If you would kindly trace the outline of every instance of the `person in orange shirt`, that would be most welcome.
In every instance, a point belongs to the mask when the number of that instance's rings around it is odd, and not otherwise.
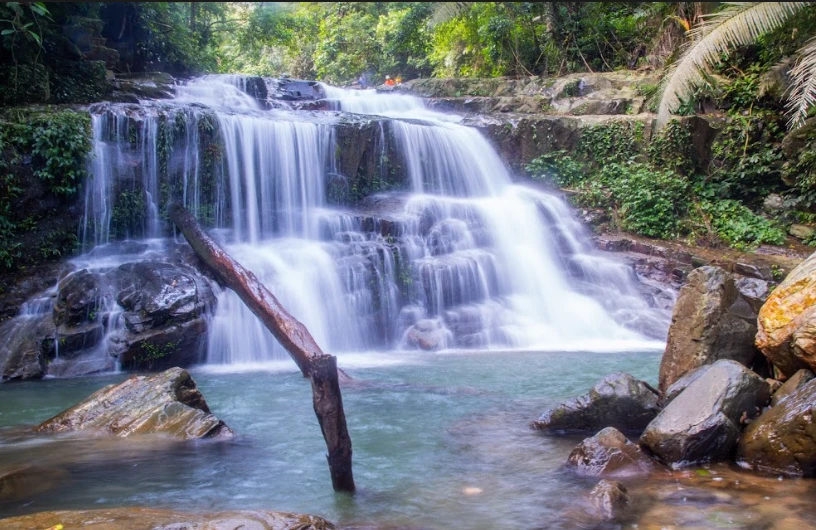
[[[391,76],[386,75],[385,83],[383,83],[387,86],[393,86],[395,85],[395,81],[394,80],[389,77]]]

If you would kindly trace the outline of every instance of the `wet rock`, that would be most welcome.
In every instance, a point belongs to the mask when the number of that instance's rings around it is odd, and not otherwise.
[[[732,454],[740,435],[742,423],[755,416],[769,400],[770,390],[765,380],[735,361],[721,360],[715,363],[668,404],[646,428],[640,439],[640,444],[665,463],[680,466],[698,462],[724,460]]]
[[[447,346],[450,333],[438,320],[428,319],[422,319],[415,324],[405,333],[405,343],[408,347],[420,349],[428,351],[437,350]]]
[[[627,490],[621,483],[607,480],[602,480],[589,492],[589,500],[593,516],[599,522],[614,521],[622,519],[631,501]]]
[[[790,376],[800,369],[805,367],[816,372],[816,253],[814,253],[792,271],[778,287],[772,292],[759,312],[756,345],[769,360],[786,376]]]
[[[104,335],[104,328],[101,322],[97,321],[74,326],[61,325],[56,329],[56,333],[53,338],[47,338],[43,340],[43,351],[48,359],[52,359],[58,356],[65,359],[75,358],[84,351],[97,346],[101,341]]]
[[[779,404],[793,394],[810,381],[816,377],[812,371],[805,369],[803,369],[798,371],[786,381],[782,385],[772,396],[770,404],[772,407]]]
[[[816,412],[816,380],[811,379],[767,411],[748,426],[739,441],[738,459],[751,468],[767,472],[778,472],[799,476],[816,476]]]
[[[232,436],[232,431],[220,420],[211,414],[205,400],[188,372],[180,368],[173,368],[152,376],[134,376],[117,385],[109,385],[101,389],[82,402],[37,426],[35,431],[45,433],[55,433],[73,431],[88,431],[104,433],[122,437],[138,434],[160,433],[183,439],[189,439]]]
[[[767,281],[749,277],[741,276],[736,281],[737,288],[743,297],[757,314],[770,294],[771,290],[771,284]]]
[[[61,281],[58,287],[58,293],[54,308],[54,320],[56,324],[76,325],[88,321],[95,321],[97,311],[103,303],[102,299],[105,292],[105,283],[102,275],[83,269],[68,276]]]
[[[694,369],[688,372],[670,386],[662,395],[662,405],[665,407],[687,388],[705,374],[713,365],[706,365]]]
[[[58,524],[67,529],[84,528],[92,530],[133,529],[173,530],[231,530],[235,529],[270,530],[331,530],[335,528],[333,524],[317,516],[259,510],[252,510],[197,514],[150,508],[114,508],[112,509],[57,511],[43,512],[0,520],[0,526],[6,530],[21,530],[55,528]]]
[[[0,345],[0,380],[22,380],[42,378],[45,374],[47,360],[43,351],[43,337],[54,336],[54,327],[49,314],[31,317],[20,316],[0,324],[0,335],[3,339]]]
[[[646,384],[625,373],[614,373],[603,378],[585,395],[570,399],[545,411],[533,425],[536,429],[558,432],[595,432],[606,427],[612,427],[625,432],[640,432],[659,412],[658,394]]]
[[[682,376],[693,369],[723,359],[734,360],[748,366],[757,354],[753,344],[753,338],[756,333],[756,314],[751,305],[740,293],[731,274],[718,267],[706,266],[694,270],[681,290],[674,310],[666,348],[660,365],[659,388],[662,393]]]
[[[166,325],[157,329],[142,330],[134,333],[126,329],[119,332],[110,339],[110,350],[112,355],[118,358],[122,367],[129,370],[134,369],[161,370],[177,365],[188,366],[201,362],[201,355],[208,327],[206,319],[202,317],[195,320],[172,325]]]
[[[643,453],[637,445],[631,442],[618,430],[609,426],[593,436],[582,441],[570,454],[566,465],[582,475],[597,476],[631,476],[648,474],[657,468],[651,459]]]
[[[772,270],[768,266],[751,264],[752,263],[747,263],[735,262],[733,268],[734,272],[740,275],[767,281],[772,281],[774,278]]]
[[[132,315],[126,322],[131,331],[138,332],[160,326],[169,321],[176,323],[188,321],[201,315],[214,300],[214,296],[208,282],[198,275],[172,264],[148,261],[124,264],[119,267],[114,277],[118,290],[116,298],[120,306]]]

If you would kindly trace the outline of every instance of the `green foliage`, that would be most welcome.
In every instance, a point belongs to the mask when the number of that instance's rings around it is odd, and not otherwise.
[[[649,237],[664,238],[678,237],[679,233],[680,220],[686,212],[689,186],[688,181],[670,170],[658,170],[648,164],[636,163],[627,164],[611,164],[602,171],[604,180],[608,182],[618,205],[623,228]]]
[[[31,190],[27,175],[42,181],[50,192],[58,197],[65,198],[75,194],[77,187],[85,176],[86,158],[90,150],[90,120],[88,115],[66,110],[57,111],[51,109],[37,114],[8,113],[0,119],[0,214],[0,265],[6,269],[12,269],[21,262],[25,255],[32,256],[38,254],[40,258],[53,258],[73,250],[76,246],[76,236],[63,226],[44,232],[37,248],[24,248],[21,236],[35,229],[39,219],[31,218],[31,212],[19,212],[19,200]]]
[[[757,204],[769,193],[780,190],[781,182],[782,158],[780,143],[784,135],[784,122],[778,113],[762,109],[754,109],[753,113],[731,112],[727,124],[720,132],[712,148],[712,160],[708,180],[709,186],[713,194],[720,198],[736,199],[752,205]]]
[[[811,122],[800,129],[802,136],[802,146],[797,151],[795,156],[785,162],[782,170],[785,180],[794,184],[793,188],[788,194],[790,203],[799,208],[812,210],[816,204],[816,126]],[[811,218],[808,222],[814,222]]]
[[[87,114],[64,110],[57,112],[41,113],[16,122],[0,122],[0,148],[4,151],[8,150],[12,161],[30,153],[34,170],[34,175],[46,181],[53,193],[60,195],[70,195],[76,192],[77,186],[86,176],[86,158],[91,148],[90,133],[90,119]]]
[[[122,191],[117,198],[111,216],[111,236],[119,238],[123,238],[140,234],[144,227],[146,207],[145,199],[143,190],[138,189]]]
[[[783,244],[786,234],[779,222],[756,215],[741,201],[721,196],[726,184],[714,177],[722,175],[725,168],[747,178],[749,169],[745,163],[737,169],[719,163],[713,175],[699,176],[696,172],[705,169],[697,166],[691,133],[686,123],[675,121],[671,122],[645,146],[642,128],[629,124],[614,122],[585,128],[572,156],[564,151],[549,153],[534,160],[525,169],[535,179],[544,179],[570,191],[570,201],[581,207],[609,210],[622,229],[646,236],[666,239],[686,236],[705,239],[711,244],[725,244],[743,250],[749,250],[762,243]],[[778,146],[757,147],[748,154],[754,157],[754,172],[764,171],[757,161],[778,156]],[[816,163],[816,157],[803,153],[797,172]],[[745,141],[734,131],[734,138],[729,132],[721,141],[728,142]],[[731,144],[721,145],[718,152],[725,156]],[[731,164],[742,164],[736,155],[726,161]],[[765,128],[772,129],[773,125],[764,124]]]
[[[691,175],[695,168],[695,154],[691,132],[688,127],[677,120],[671,120],[649,143],[647,150],[649,160],[655,167],[672,170],[683,175]]]
[[[141,353],[137,354],[134,359],[135,363],[140,364],[145,363],[152,364],[153,361],[157,361],[175,353],[178,349],[178,342],[168,342],[164,344],[155,344],[145,341],[140,344]]]
[[[602,165],[612,162],[622,162],[633,160],[642,151],[644,126],[642,122],[634,122],[628,121],[616,121],[584,128],[581,131],[581,137],[576,150],[579,156],[597,164]]]
[[[31,150],[36,168],[34,174],[49,183],[51,190],[58,195],[70,195],[76,193],[78,185],[86,175],[86,157],[91,148],[90,133],[90,120],[88,115],[67,111],[44,115],[29,122],[31,129]]]
[[[776,223],[755,214],[743,204],[734,200],[722,200],[720,201],[703,201],[700,205],[701,211],[718,237],[732,247],[742,250],[750,250],[763,243],[778,245],[784,244],[786,232]]]
[[[526,167],[527,173],[532,175],[536,178],[549,180],[561,187],[571,187],[581,182],[586,174],[583,164],[575,160],[564,150],[547,153],[533,160]]]

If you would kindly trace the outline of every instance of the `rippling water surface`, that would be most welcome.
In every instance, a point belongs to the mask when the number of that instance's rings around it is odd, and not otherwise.
[[[528,427],[543,409],[561,399],[585,392],[600,376],[623,370],[654,384],[659,361],[658,352],[622,353],[472,353],[360,355],[341,356],[340,363],[356,381],[342,391],[354,449],[354,472],[359,491],[354,497],[333,494],[324,455],[325,447],[312,409],[310,386],[289,363],[239,367],[230,371],[202,368],[192,372],[212,410],[239,434],[237,441],[177,443],[159,439],[126,440],[32,437],[20,428],[48,418],[102,386],[122,380],[124,375],[0,385],[0,469],[34,464],[37,480],[24,481],[17,497],[0,504],[0,517],[45,510],[139,505],[193,511],[259,508],[313,513],[345,525],[401,525],[428,528],[531,528],[574,527],[569,515],[577,500],[596,482],[562,471],[562,466],[579,437],[546,437]],[[649,493],[669,499],[647,510],[657,520],[696,517],[701,527],[717,527],[716,518],[722,516],[731,527],[751,528],[763,518],[761,505],[788,506],[766,495],[784,494],[794,504],[798,496],[816,495],[816,490],[802,481],[759,481],[759,485],[725,488],[725,492],[749,489],[756,498],[755,507],[734,494],[710,491],[734,483],[728,470],[684,473],[656,482]],[[802,506],[789,508],[813,519],[814,512],[802,498]],[[709,484],[697,492],[695,480]],[[645,486],[633,484],[635,494]]]

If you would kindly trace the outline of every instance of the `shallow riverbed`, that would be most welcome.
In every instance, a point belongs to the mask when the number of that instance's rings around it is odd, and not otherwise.
[[[313,513],[347,526],[409,526],[413,528],[570,528],[579,525],[572,516],[582,495],[598,481],[565,473],[561,466],[580,437],[546,437],[528,427],[543,409],[561,399],[584,393],[603,375],[622,370],[654,384],[660,357],[658,353],[514,352],[510,353],[370,354],[340,356],[340,363],[356,381],[342,390],[354,451],[354,472],[359,491],[355,496],[335,495],[331,488],[321,435],[312,409],[310,388],[290,362],[238,368],[203,367],[191,370],[212,411],[239,434],[237,441],[180,443],[158,439],[142,440],[33,437],[20,427],[35,424],[73,404],[100,387],[125,378],[118,375],[0,385],[0,470],[28,465],[35,466],[0,506],[0,517],[46,510],[139,505],[197,511],[257,508]],[[627,527],[774,528],[788,516],[792,528],[805,528],[816,519],[816,484],[810,481],[757,478],[722,466],[676,473],[640,482],[624,481],[635,499],[636,517]]]

